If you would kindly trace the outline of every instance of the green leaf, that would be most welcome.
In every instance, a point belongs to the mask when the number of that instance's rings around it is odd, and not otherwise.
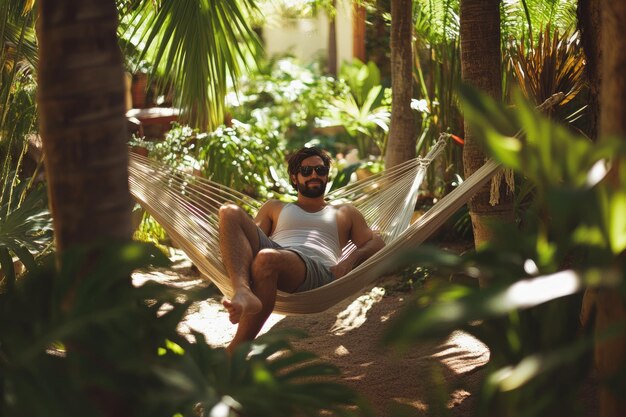
[[[612,251],[616,255],[626,250],[626,192],[622,190],[618,190],[612,194],[609,204],[609,215],[608,228],[610,243]]]
[[[28,270],[34,269],[36,266],[35,258],[27,249],[22,246],[16,246],[12,247],[13,251]]]
[[[15,271],[12,257],[6,248],[0,247],[0,269],[2,270],[3,278],[1,281],[9,292],[14,287],[15,281]]]
[[[456,285],[444,290],[439,294],[435,294],[436,299],[427,306],[422,303],[413,303],[392,322],[384,337],[384,341],[402,346],[421,338],[429,338],[445,336],[453,330],[473,321],[502,316],[519,309],[524,309],[536,306],[558,298],[564,297],[581,291],[586,284],[600,285],[598,279],[606,285],[615,285],[614,273],[591,270],[582,274],[572,271],[564,271],[550,275],[521,280],[509,286],[496,285],[480,290],[476,289],[459,291]]]
[[[524,357],[518,364],[501,369],[490,375],[487,384],[495,386],[498,390],[503,392],[517,389],[542,375],[550,374],[566,365],[574,363],[582,358],[587,352],[593,348],[593,337],[585,337],[576,342],[561,348],[550,350],[540,353]]]

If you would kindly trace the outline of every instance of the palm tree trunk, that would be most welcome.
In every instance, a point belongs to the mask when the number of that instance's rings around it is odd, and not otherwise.
[[[461,68],[463,81],[499,100],[502,94],[501,78],[500,17],[499,0],[487,0],[481,1],[461,0],[460,8]],[[468,204],[474,232],[474,240],[476,247],[490,241],[495,231],[492,226],[493,221],[502,222],[511,222],[513,218],[512,196],[505,190],[504,185],[500,191],[500,203],[494,206],[490,205],[490,188],[486,186],[472,198]],[[464,126],[465,131],[464,135],[465,143],[463,151],[464,175],[468,177],[484,164],[486,155],[483,148],[470,125],[466,122]]]
[[[413,94],[413,79],[412,75],[413,63],[412,38],[412,0],[391,0],[391,68],[392,90],[392,109],[388,143],[385,158],[385,166],[389,168],[415,157],[417,121],[415,113],[410,107]]]
[[[594,0],[579,0],[577,8],[578,25],[581,35],[581,41],[585,54],[586,61],[585,68],[589,90],[588,99],[588,123],[587,134],[595,141],[598,137],[598,126],[600,82],[600,6],[599,2]]]
[[[53,218],[58,255],[73,245],[83,245],[104,240],[129,241],[131,234],[131,202],[128,183],[123,64],[116,36],[117,11],[113,0],[39,0],[38,34],[39,44],[38,102],[50,206]],[[133,415],[133,400],[108,390],[90,385],[77,395],[88,397],[107,416]],[[68,365],[74,367],[70,372],[81,374],[83,360],[69,359],[82,356],[75,340],[66,340]],[[64,308],[72,308],[72,294],[67,293]],[[80,270],[81,276],[75,276],[76,282],[88,276],[89,271]],[[115,369],[102,366],[102,371],[116,373]],[[98,253],[89,253],[89,257],[96,257]]]
[[[602,17],[600,29],[601,60],[600,89],[600,119],[599,128],[601,137],[616,135],[626,139],[626,119],[624,115],[626,108],[626,77],[623,72],[626,67],[626,40],[623,35],[623,28],[626,23],[626,3],[608,0],[600,3]],[[626,357],[626,337],[620,336],[607,339],[600,339],[595,348],[595,360],[600,381],[609,381],[619,373],[623,374],[623,368]],[[595,332],[600,335],[608,326],[622,324],[626,319],[626,305],[624,297],[618,290],[598,290],[595,296],[596,309]],[[619,384],[613,383],[613,390],[602,384],[599,391],[600,407],[599,413],[600,417],[617,417],[626,415],[626,400],[622,394],[617,391]],[[619,169],[614,163],[608,182],[619,188],[619,181],[617,177]]]
[[[126,130],[123,63],[116,36],[117,11],[113,0],[85,0],[78,2],[67,0],[41,0],[37,31],[40,48],[38,102],[40,117],[40,128],[43,144],[50,205],[54,220],[55,238],[58,252],[69,246],[91,242],[105,238],[128,240],[131,235],[131,199],[128,188]]]
[[[364,6],[354,3],[352,8],[353,20],[353,56],[363,62],[367,62],[365,41],[366,31],[366,10]]]

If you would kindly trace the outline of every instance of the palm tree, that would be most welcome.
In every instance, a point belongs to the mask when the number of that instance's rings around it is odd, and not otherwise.
[[[252,16],[257,10],[253,0],[163,0],[156,2],[149,0],[117,0],[120,17],[120,35],[134,45],[143,45],[141,58],[145,58],[154,63],[156,72],[171,79],[175,93],[175,105],[183,110],[182,119],[193,126],[205,130],[212,130],[224,122],[224,99],[230,81],[236,84],[244,69],[252,66],[260,46],[257,36],[251,27]]]
[[[53,217],[58,260],[63,259],[62,254],[72,246],[85,245],[104,240],[129,241],[131,237],[131,199],[128,187],[124,75],[123,61],[117,38],[117,12],[114,1],[86,0],[79,2],[68,0],[40,0],[37,33],[39,44],[38,101],[50,206]],[[87,386],[84,394],[109,416],[131,415],[133,406],[115,394]],[[73,358],[77,351],[72,341],[68,341],[68,358]],[[79,276],[72,277],[78,282],[89,275],[90,271],[82,270]],[[70,310],[72,306],[72,296],[67,294],[65,309]],[[94,262],[98,257],[98,253],[92,251],[88,255]],[[76,364],[81,361],[72,360],[68,363]]]
[[[121,14],[120,32],[145,45],[143,55],[151,58],[162,73],[172,75],[179,102],[192,123],[208,129],[223,123],[224,99],[229,79],[236,80],[256,45],[256,38],[248,23],[248,14],[254,9],[252,0],[225,0],[215,1],[193,0],[133,1],[111,0],[113,16],[108,2],[86,1],[74,10],[75,16],[81,16],[80,11],[99,20],[95,27],[89,19],[72,19],[69,10],[66,25],[77,25],[77,31],[65,28],[56,20],[49,22],[42,17],[38,31],[41,64],[39,71],[39,102],[51,207],[53,211],[58,244],[61,251],[65,245],[90,241],[98,237],[114,237],[126,239],[130,236],[129,208],[131,200],[127,190],[126,154],[122,57],[117,44],[117,16]],[[48,34],[65,30],[73,33],[81,40],[72,48],[60,47],[65,38]],[[80,47],[95,54],[98,65],[89,64]],[[41,12],[49,12],[49,2],[41,3]],[[94,28],[101,27],[103,33],[92,33]]]
[[[56,244],[59,252],[70,246],[105,238],[129,240],[131,236],[131,199],[128,187],[125,105],[124,101],[123,62],[117,39],[117,12],[113,1],[87,0],[77,3],[67,0],[54,1],[42,0],[39,5],[40,9],[37,30],[39,43],[38,102],[40,113],[40,127],[46,163],[46,173],[49,191],[49,203],[53,214]]]
[[[626,59],[626,41],[622,35],[623,26],[626,22],[626,5],[622,2],[603,1],[599,6],[601,18],[597,23],[602,22],[600,26],[600,50],[598,54],[600,58],[600,106],[599,129],[601,137],[619,136],[626,139],[626,119],[624,113],[626,106],[626,77],[623,72],[623,65]],[[626,302],[623,294],[616,289],[601,289],[586,295],[586,299],[593,298],[595,310],[595,331],[599,335],[609,327],[623,323],[626,318]],[[603,381],[610,381],[626,363],[626,337],[621,335],[606,340],[598,339],[595,350],[595,359],[599,378]],[[603,417],[614,417],[626,415],[626,399],[604,384],[599,389],[600,406],[599,415]],[[625,168],[614,164],[609,180],[614,185],[615,191],[620,193],[618,175]]]
[[[501,73],[500,7],[500,0],[487,0],[478,2],[469,0],[461,0],[460,7],[461,67],[463,80],[488,94],[492,97],[499,100],[502,94]],[[472,199],[469,204],[469,209],[474,231],[474,240],[477,247],[491,240],[494,231],[490,226],[492,220],[507,221],[512,221],[512,196],[504,192],[500,192],[500,201],[498,205],[492,206],[490,202],[490,192],[489,187],[485,187],[476,195]],[[465,122],[465,143],[463,153],[464,171],[466,178],[485,163],[485,154],[483,149],[469,124]]]
[[[413,94],[413,79],[412,75],[413,67],[412,34],[412,0],[392,0],[391,5],[391,68],[392,90],[392,106],[391,121],[385,159],[385,165],[389,168],[414,157],[416,152],[416,117],[411,107],[411,101]]]

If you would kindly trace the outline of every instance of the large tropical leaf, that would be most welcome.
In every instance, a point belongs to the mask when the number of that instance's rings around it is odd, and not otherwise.
[[[151,281],[133,287],[129,278],[134,269],[150,266],[166,266],[170,261],[153,246],[135,242],[124,244],[107,242],[89,247],[79,246],[63,250],[62,270],[55,270],[51,262],[37,268],[18,281],[13,290],[0,295],[0,375],[5,395],[0,396],[0,407],[10,415],[99,416],[96,402],[84,400],[84,392],[96,390],[114,398],[133,397],[138,403],[136,415],[160,417],[204,415],[283,416],[304,415],[318,417],[320,410],[328,410],[330,415],[347,415],[346,406],[354,406],[359,400],[355,393],[336,382],[337,368],[322,362],[310,353],[295,351],[287,340],[296,334],[271,332],[253,342],[240,345],[230,357],[223,348],[212,348],[200,333],[193,332],[188,338],[180,335],[178,327],[191,303],[207,299],[211,291],[210,287],[183,288]]]
[[[371,90],[375,88],[379,88],[376,97],[378,98],[376,103],[379,104],[382,98],[382,94],[379,98],[381,78],[380,77],[380,71],[374,62],[371,61],[365,64],[355,57],[351,64],[345,63],[341,66],[339,77],[347,83],[353,96],[359,106],[363,106]]]
[[[513,409],[515,415],[534,416],[570,416],[576,410],[575,399],[588,376],[590,351],[595,343],[624,335],[626,327],[623,319],[604,329],[596,328],[594,335],[581,333],[580,319],[582,293],[589,288],[592,293],[614,292],[624,302],[626,265],[624,258],[626,227],[623,214],[626,208],[625,173],[626,148],[622,138],[605,138],[595,144],[538,113],[519,92],[514,95],[515,107],[502,107],[497,101],[464,85],[459,92],[464,105],[464,115],[472,122],[492,157],[526,178],[535,185],[532,206],[520,214],[520,225],[498,225],[493,240],[476,251],[459,256],[422,247],[406,256],[416,264],[469,279],[486,278],[490,285],[486,288],[437,282],[430,286],[390,326],[385,339],[406,348],[426,338],[439,338],[459,329],[471,334],[487,345],[491,357],[475,415],[506,415]],[[624,373],[622,368],[613,381],[623,381]],[[612,389],[618,389],[619,382],[604,382]]]
[[[553,30],[560,29],[570,29],[576,26],[576,8],[577,2],[572,0],[514,0],[502,2],[502,29],[503,39],[519,38],[524,34],[527,38],[530,32],[535,38],[545,26],[551,26]]]
[[[170,387],[170,395],[180,401],[183,409],[191,409],[198,404],[209,414],[221,412],[225,415],[235,415],[265,417],[287,417],[295,415],[317,416],[320,410],[325,410],[328,415],[346,415],[348,406],[358,405],[362,415],[367,415],[368,409],[364,404],[360,404],[358,396],[351,390],[337,382],[338,368],[323,362],[314,354],[293,349],[287,339],[302,335],[292,331],[282,332],[270,332],[249,343],[241,344],[229,358],[224,349],[214,349],[208,346],[202,334],[194,332],[194,344],[182,338],[176,338],[176,345],[164,351],[163,366],[157,372]]]
[[[26,195],[25,199],[20,204],[20,195],[27,183],[22,183],[15,188],[12,199],[8,199],[9,193],[5,194],[7,201],[0,206],[0,267],[8,284],[14,281],[13,258],[17,257],[27,269],[32,269],[35,265],[35,256],[41,252],[50,244],[52,237],[52,224],[50,214],[47,207],[47,195],[45,187],[41,186],[36,188]]]
[[[459,0],[418,0],[416,3],[416,9],[418,18],[416,22],[418,35],[425,36],[429,42],[434,43],[442,42],[458,38],[460,25],[459,14]]]
[[[129,15],[122,16],[121,35],[142,48],[144,57],[153,62],[163,76],[171,77],[176,93],[176,103],[183,111],[183,116],[192,126],[211,131],[223,122],[224,100],[229,82],[236,83],[243,70],[251,65],[259,46],[258,40],[250,26],[248,16],[254,5],[253,0],[163,0],[156,2],[145,0],[130,9]]]

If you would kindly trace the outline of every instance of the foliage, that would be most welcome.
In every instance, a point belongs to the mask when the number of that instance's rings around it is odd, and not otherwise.
[[[6,106],[0,106],[0,117],[3,117],[0,126],[0,177],[1,181],[13,181],[8,176],[8,171],[14,171],[19,174],[28,143],[27,137],[36,131],[37,127],[36,100],[35,101],[36,85],[31,72],[32,68],[25,66],[15,73],[10,85],[0,84],[0,94],[7,104]]]
[[[343,126],[350,137],[356,144],[360,158],[364,159],[372,152],[372,144],[375,145],[377,153],[384,155],[386,140],[390,122],[390,90],[380,85],[380,72],[375,63],[371,61],[366,64],[355,58],[352,63],[344,63],[340,70],[339,79],[347,84],[349,88],[349,94],[334,97],[330,101],[330,107],[327,117],[323,120],[324,124]]]
[[[541,28],[550,27],[554,30],[565,29],[565,32],[576,26],[577,17],[576,12],[577,2],[572,0],[552,0],[548,1],[540,0],[517,0],[502,2],[501,9],[501,22],[503,39],[516,38],[518,39],[525,35],[528,40],[531,34],[533,38],[537,38],[542,32]]]
[[[284,143],[287,152],[301,147],[314,145],[323,147],[335,154],[357,145],[363,158],[372,151],[380,153],[384,146],[384,140],[389,122],[389,90],[381,88],[378,68],[372,62],[366,65],[357,61],[351,64],[344,64],[338,80],[324,76],[316,66],[302,67],[292,58],[281,58],[268,61],[259,72],[242,81],[242,87],[238,93],[230,96],[233,118],[277,136]]]
[[[284,57],[267,61],[261,66],[259,71],[242,80],[239,92],[230,96],[231,107],[233,118],[262,129],[280,138],[287,150],[299,148],[310,142],[322,139],[315,130],[321,118],[328,113],[331,98],[346,94],[347,86],[336,82],[333,78],[322,75],[320,70],[317,66],[303,67],[293,59]]]
[[[457,39],[459,35],[459,0],[418,0],[415,6],[416,23],[417,35],[426,35],[426,38],[417,39],[418,42],[427,43],[439,43],[452,40]]]
[[[328,409],[332,415],[346,414],[344,407],[357,402],[356,394],[327,378],[337,373],[337,369],[318,360],[314,355],[293,350],[284,335],[270,333],[253,344],[242,345],[230,358],[224,349],[211,348],[200,333],[192,333],[188,339],[177,334],[177,328],[191,302],[206,299],[208,289],[185,290],[151,281],[137,287],[132,285],[129,278],[132,270],[149,265],[164,266],[169,261],[151,246],[134,243],[123,245],[109,243],[66,250],[61,261],[62,269],[56,273],[51,262],[44,267],[35,269],[18,281],[14,288],[0,296],[0,411],[3,415],[22,416],[85,416],[121,415],[152,416],[191,416],[215,414],[268,416],[315,415],[319,409]]]
[[[17,2],[5,1],[0,4],[0,77],[0,183],[16,183],[26,148],[28,135],[36,130],[36,115],[34,69],[37,61],[35,44],[34,25],[34,15],[32,2]],[[0,202],[4,198],[0,195]]]
[[[551,31],[549,26],[540,33],[536,43],[531,39],[527,48],[524,37],[520,40],[515,42],[511,41],[509,52],[510,62],[518,85],[526,97],[538,104],[542,103],[551,96],[560,92],[566,94],[561,103],[563,105],[575,98],[582,88],[584,83],[584,54],[579,41],[578,33],[573,33],[566,31],[560,35],[558,30]]]
[[[417,97],[412,106],[419,114],[420,128],[418,132],[417,155],[423,155],[437,140],[440,132],[449,132],[462,136],[463,125],[458,108],[458,102],[455,92],[461,77],[459,22],[459,1],[446,1],[419,1],[414,8],[414,26],[416,35],[414,45],[414,79],[417,86]],[[462,174],[462,148],[458,146],[448,146],[433,170],[429,170],[426,180],[429,189],[434,191],[451,182],[457,174]],[[443,178],[443,184],[436,183]]]
[[[285,169],[284,158],[278,137],[269,132],[254,131],[251,126],[233,120],[233,127],[222,127],[198,140],[198,157],[202,162],[201,171],[206,177],[235,189],[241,190],[254,197],[272,198],[274,191],[285,192],[287,185],[282,178],[289,177],[278,173]],[[263,138],[262,133],[267,133]]]
[[[183,126],[177,123],[173,123],[172,129],[166,133],[163,141],[155,143],[149,147],[149,155],[154,158],[175,168],[186,170],[193,169],[197,169],[198,162],[194,156],[196,148],[196,139],[199,131],[188,126]]]
[[[259,48],[258,40],[249,24],[247,16],[256,8],[251,0],[221,0],[217,1],[175,0],[162,0],[158,2],[147,1],[117,1],[120,15],[120,36],[143,52],[137,61],[148,60],[160,74],[171,76],[176,95],[175,106],[180,108],[190,124],[203,130],[212,130],[224,122],[224,102],[229,82],[236,83],[244,70],[252,65]]]
[[[469,276],[489,278],[492,283],[485,291],[462,286],[447,286],[428,293],[414,302],[394,323],[387,333],[387,341],[406,346],[423,338],[443,335],[461,327],[481,340],[490,348],[491,358],[476,415],[492,414],[511,416],[573,415],[577,412],[578,389],[588,374],[590,353],[594,340],[580,329],[579,317],[581,292],[586,288],[617,289],[623,300],[626,293],[626,232],[623,215],[626,210],[626,148],[623,140],[612,138],[595,144],[540,116],[517,95],[516,109],[502,108],[495,101],[464,88],[462,92],[467,116],[481,132],[493,157],[532,181],[537,191],[533,204],[525,214],[521,228],[502,226],[496,240],[482,250],[461,257],[426,247],[406,255],[419,265]],[[623,323],[600,334],[600,340],[625,334]],[[524,131],[521,137],[512,136],[517,131]]]
[[[192,170],[206,178],[249,194],[254,197],[271,198],[275,192],[284,193],[288,183],[281,179],[288,177],[280,174],[281,167],[284,171],[284,158],[281,145],[277,137],[270,132],[262,132],[260,127],[254,127],[233,120],[233,127],[222,126],[210,134],[201,133],[196,129],[176,124],[167,134],[164,141],[156,144],[153,148],[152,156],[176,168]],[[265,138],[261,138],[266,133]]]
[[[256,2],[258,7],[263,10],[264,14],[268,17],[276,16],[284,20],[303,18],[311,17],[316,10],[316,4],[320,0],[260,0]]]
[[[164,244],[169,243],[167,234],[165,230],[150,214],[146,212],[137,204],[133,212],[133,216],[140,215],[141,218],[137,227],[133,234],[133,240],[140,242],[150,243],[155,245],[159,249],[167,256],[168,254],[168,249]]]
[[[380,71],[374,62],[370,61],[366,64],[355,57],[351,63],[345,62],[341,67],[338,76],[343,81],[349,86],[351,95],[352,95],[357,105],[362,106],[369,98],[371,92],[381,85],[380,75]],[[380,105],[383,98],[382,89],[378,89],[373,102],[374,105]]]
[[[2,287],[11,286],[15,281],[14,257],[18,258],[27,269],[34,267],[35,257],[49,245],[51,240],[51,230],[50,217],[46,207],[46,191],[41,187],[35,190],[29,190],[29,180],[23,180],[21,170],[28,144],[27,138],[36,131],[37,121],[36,113],[34,69],[37,62],[35,42],[33,3],[4,1],[0,3],[0,168],[0,267],[3,276]]]
[[[418,140],[418,155],[435,142],[439,133],[447,131],[462,136],[463,122],[458,109],[458,99],[455,94],[461,77],[459,26],[459,0],[417,0],[414,5],[415,38],[414,57],[414,77],[418,90],[416,94],[416,107],[422,117]],[[501,1],[501,23],[503,50],[506,54],[505,62],[515,58],[516,50],[505,45],[508,41],[524,38],[528,42],[542,37],[544,44],[546,37],[541,28],[549,28],[551,40],[555,31],[570,33],[575,21],[576,2],[569,0],[543,1],[534,0]],[[546,70],[542,75],[540,66],[528,64],[525,78],[533,80],[559,74],[568,80],[558,83],[568,85],[575,96],[577,89],[581,61],[575,58],[580,54],[573,43],[558,43],[558,57],[565,57],[553,61],[569,63],[558,68],[546,65]],[[462,147],[450,145],[436,172],[429,172],[426,182],[431,190],[436,188],[435,178],[443,178],[446,186],[462,173]],[[545,55],[527,45],[515,47],[526,51],[525,56],[533,55],[538,62]],[[512,75],[503,68],[503,80],[505,84]],[[571,66],[574,70],[567,69]]]
[[[3,199],[0,199],[0,269],[2,273],[0,281],[0,293],[14,285],[16,275],[13,260],[16,256],[28,271],[36,266],[36,258],[48,249],[52,242],[52,224],[50,214],[47,207],[47,189],[41,185],[31,190],[28,189],[28,181],[23,181],[16,184],[9,182],[5,183],[3,189]]]

